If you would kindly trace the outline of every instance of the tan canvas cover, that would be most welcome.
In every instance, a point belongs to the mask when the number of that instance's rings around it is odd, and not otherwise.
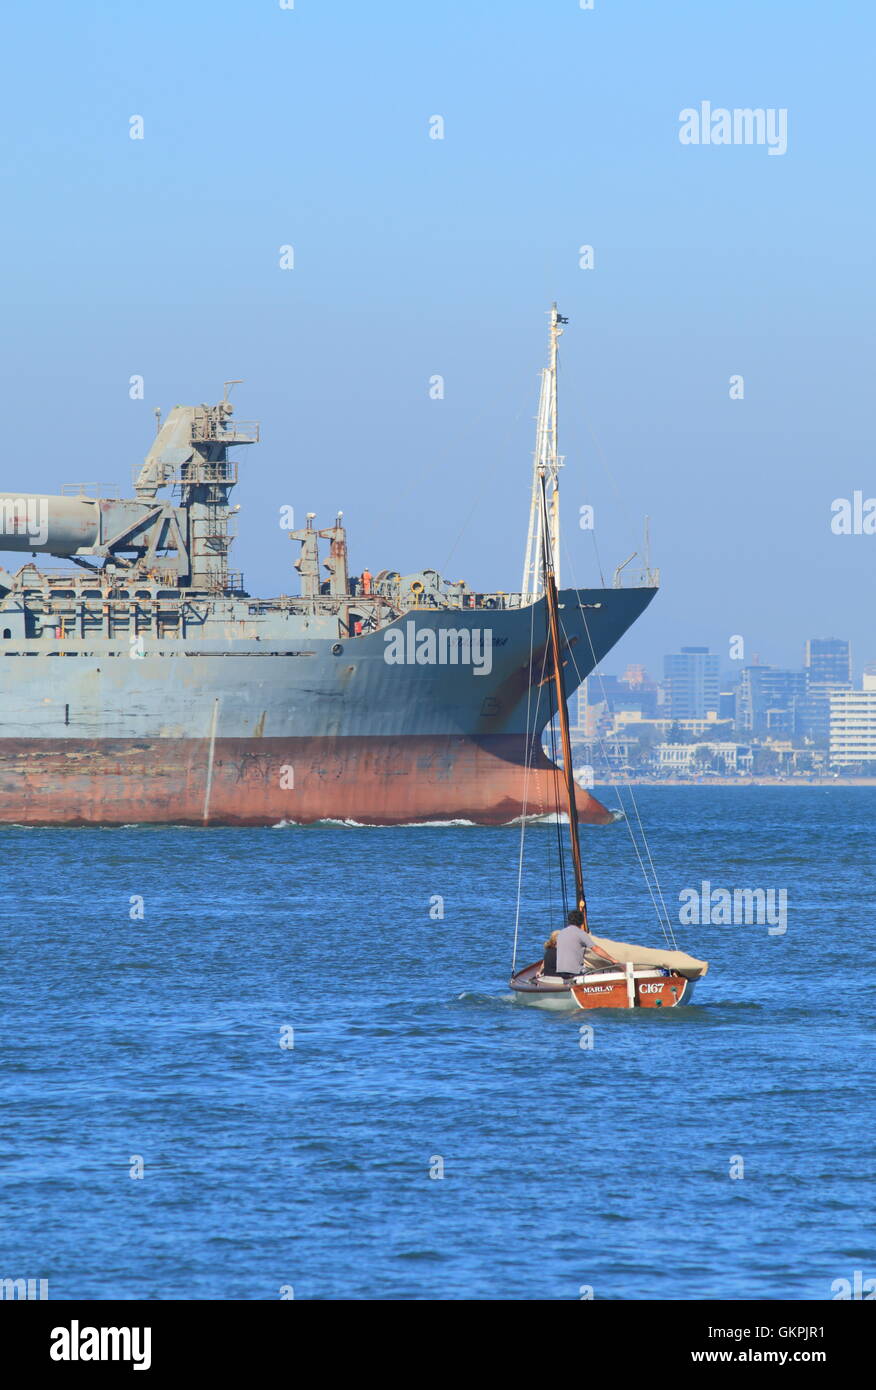
[[[591,932],[594,941],[616,960],[622,963],[632,963],[638,965],[658,966],[674,970],[686,978],[696,979],[706,975],[708,968],[708,962],[697,959],[683,952],[666,949],[653,949],[611,940],[599,936]],[[588,951],[585,957],[589,964],[605,966],[605,962],[593,952]]]

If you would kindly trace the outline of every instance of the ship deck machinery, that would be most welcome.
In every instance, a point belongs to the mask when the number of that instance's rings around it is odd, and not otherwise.
[[[63,559],[76,567],[59,571],[27,563],[13,575],[0,570],[0,820],[34,824],[130,823],[251,824],[339,819],[375,824],[454,819],[494,824],[555,808],[558,774],[540,748],[549,708],[537,695],[544,628],[542,605],[509,593],[476,593],[429,570],[350,578],[341,516],[329,528],[292,531],[302,592],[266,600],[252,598],[228,564],[235,512],[228,501],[239,467],[227,450],[258,440],[258,426],[233,423],[227,395],[217,406],[176,407],[159,430],[129,499],[63,495],[0,496],[0,548]],[[563,626],[576,661],[567,668],[570,691],[641,614],[656,590],[651,582],[638,587],[562,592]],[[593,797],[585,799],[581,819],[604,823],[611,816]],[[537,704],[541,717],[526,731]],[[528,758],[536,775],[524,777]]]

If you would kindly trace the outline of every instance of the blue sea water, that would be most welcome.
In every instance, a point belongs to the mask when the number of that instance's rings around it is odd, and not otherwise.
[[[830,1299],[833,1280],[876,1276],[872,1236],[873,849],[876,788],[640,788],[636,794],[669,909],[677,917],[680,891],[690,887],[786,889],[787,931],[747,924],[676,927],[680,945],[711,962],[691,1008],[551,1016],[514,1002],[508,990],[520,830],[465,827],[214,829],[2,829],[2,1140],[0,1144],[0,1277],[48,1278],[50,1298],[276,1299],[291,1288],[296,1299],[578,1299],[590,1287],[596,1299]],[[626,940],[663,943],[624,825],[582,831],[594,931]],[[538,958],[544,933],[559,922],[554,826],[526,830],[520,962]],[[594,1026],[593,1048],[581,1047],[583,1023]]]

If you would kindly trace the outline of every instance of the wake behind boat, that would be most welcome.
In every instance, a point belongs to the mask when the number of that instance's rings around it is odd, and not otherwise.
[[[538,583],[539,556],[548,640],[541,649],[541,671],[531,671],[533,689],[554,690],[562,750],[563,791],[568,821],[576,907],[567,916],[568,925],[545,945],[557,959],[555,963],[542,959],[512,974],[510,985],[519,1001],[550,1009],[674,1007],[691,1002],[695,982],[707,973],[708,964],[676,949],[665,905],[661,916],[662,896],[654,873],[653,883],[648,879],[643,855],[636,849],[667,944],[665,951],[594,936],[588,929],[588,910],[584,887],[577,796],[572,759],[564,665],[575,660],[566,622],[561,621],[557,579],[559,560],[559,513],[556,368],[559,325],[568,321],[558,315],[554,304],[550,324],[550,364],[543,374],[534,469],[532,501],[523,588],[533,593]],[[565,861],[560,842],[560,875],[565,909]],[[536,644],[533,632],[529,664],[535,665]],[[653,870],[650,853],[645,845],[647,860]],[[521,837],[521,876],[523,864],[523,841]],[[520,910],[520,889],[518,885],[518,925]],[[518,932],[515,928],[515,963]],[[525,817],[520,834],[525,834]]]

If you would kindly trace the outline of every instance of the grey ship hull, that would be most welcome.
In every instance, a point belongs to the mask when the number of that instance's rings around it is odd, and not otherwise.
[[[264,627],[241,619],[211,624],[211,638],[185,635],[169,640],[145,638],[137,655],[125,641],[85,636],[53,640],[11,636],[0,641],[0,820],[28,824],[188,823],[257,825],[338,819],[377,824],[460,819],[492,824],[553,810],[560,801],[556,770],[541,752],[541,736],[550,714],[541,668],[544,626],[543,602],[532,607],[457,611],[416,609],[379,631],[338,641],[337,620],[276,613]],[[561,592],[562,619],[570,654],[564,670],[569,694],[642,613],[656,591],[649,587]],[[490,670],[479,673],[473,664],[388,664],[387,633],[404,630],[408,637],[449,627],[491,632]],[[609,818],[604,807],[584,795],[581,819],[598,823]]]

